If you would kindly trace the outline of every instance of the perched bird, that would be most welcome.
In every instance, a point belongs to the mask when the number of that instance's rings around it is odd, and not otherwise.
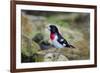
[[[69,44],[63,37],[59,32],[58,28],[54,25],[49,25],[48,30],[49,28],[50,34],[50,38],[54,47],[57,48],[62,48],[66,47],[71,48],[76,48],[74,46]]]

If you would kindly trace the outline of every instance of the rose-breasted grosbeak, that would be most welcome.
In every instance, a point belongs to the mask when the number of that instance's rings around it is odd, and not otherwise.
[[[50,25],[48,28],[50,31],[50,38],[54,47],[57,48],[62,48],[66,47],[71,48],[75,48],[75,47],[69,44],[62,36],[59,32],[58,28],[54,25]]]

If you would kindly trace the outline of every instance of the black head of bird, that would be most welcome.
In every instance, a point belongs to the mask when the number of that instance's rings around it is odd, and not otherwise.
[[[51,31],[50,32],[54,33],[58,33],[58,29],[55,25],[51,25],[47,28]]]

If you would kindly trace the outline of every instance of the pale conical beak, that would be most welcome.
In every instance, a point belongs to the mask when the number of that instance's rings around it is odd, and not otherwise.
[[[48,26],[48,30],[50,30],[50,26]]]

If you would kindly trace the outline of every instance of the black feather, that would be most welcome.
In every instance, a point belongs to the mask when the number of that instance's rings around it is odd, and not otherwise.
[[[59,43],[65,47],[72,48],[76,48],[74,46],[69,44],[61,35],[59,32],[58,28],[54,25],[50,25],[49,28],[50,26],[50,32],[51,32],[57,35],[58,39],[57,40]],[[61,40],[62,40],[62,41],[61,42]]]
[[[64,44],[65,44],[67,45],[63,47],[74,48],[76,48],[74,46],[69,44],[58,32],[57,34],[59,39],[57,40],[59,43],[63,45]],[[60,40],[63,39],[63,41]]]

